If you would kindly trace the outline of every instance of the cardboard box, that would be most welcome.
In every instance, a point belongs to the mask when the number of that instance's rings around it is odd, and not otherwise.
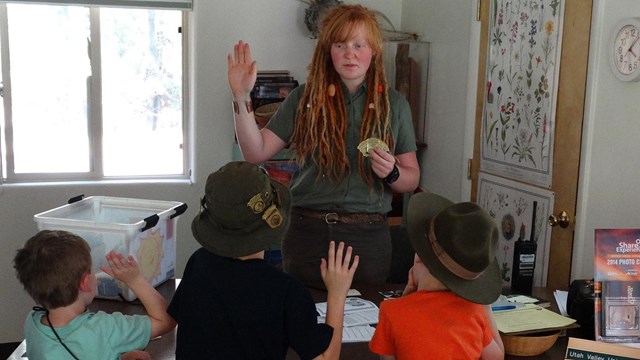
[[[113,250],[132,256],[137,260],[144,277],[151,285],[156,286],[173,277],[175,272],[177,217],[186,211],[187,205],[179,202],[97,196],[84,198],[80,197],[69,200],[69,204],[34,215],[39,230],[66,230],[82,237],[90,244],[93,268],[98,280],[98,297],[131,301],[136,299],[136,295],[125,286],[100,270],[99,265],[107,265],[105,255]]]

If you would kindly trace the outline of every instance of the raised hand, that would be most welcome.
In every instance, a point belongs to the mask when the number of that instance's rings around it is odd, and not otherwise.
[[[252,60],[250,46],[242,41],[239,41],[234,47],[234,54],[228,54],[228,77],[229,85],[235,100],[248,100],[249,95],[257,79],[257,63]]]
[[[321,259],[321,275],[329,293],[334,293],[346,296],[350,286],[359,262],[359,255],[353,256],[353,264],[350,266],[352,255],[352,247],[350,246],[345,250],[345,244],[340,242],[336,251],[335,241],[331,241],[329,245],[328,255],[327,259]]]
[[[105,272],[116,279],[128,284],[135,280],[143,279],[138,264],[135,259],[131,256],[126,257],[120,253],[112,251],[106,255],[106,259],[109,265],[110,266],[101,265],[100,268]]]
[[[101,265],[100,268],[112,277],[125,283],[129,288],[138,298],[142,303],[151,321],[151,338],[164,334],[174,328],[176,324],[174,319],[166,312],[167,306],[166,301],[160,293],[148,282],[144,278],[135,259],[131,256],[126,257],[120,253],[112,251],[105,255],[109,266]],[[140,352],[132,352],[123,354],[122,356],[127,355],[126,359],[146,360],[145,356],[149,355],[142,351]]]

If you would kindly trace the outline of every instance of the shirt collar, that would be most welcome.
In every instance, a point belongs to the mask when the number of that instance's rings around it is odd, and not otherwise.
[[[366,96],[367,92],[366,80],[365,79],[356,89],[356,90],[353,95],[350,95],[349,91],[347,87],[344,82],[341,81],[341,85],[343,93],[345,97],[345,99],[356,99],[362,95]]]

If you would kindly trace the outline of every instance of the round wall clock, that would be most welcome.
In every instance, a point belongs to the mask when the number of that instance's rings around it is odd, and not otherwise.
[[[640,18],[626,18],[616,24],[613,33],[613,38],[611,44],[610,64],[613,72],[617,78],[623,81],[636,81],[640,80]]]

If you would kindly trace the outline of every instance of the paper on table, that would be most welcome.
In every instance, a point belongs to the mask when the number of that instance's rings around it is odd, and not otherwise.
[[[368,300],[363,299],[356,297],[348,297],[345,302],[345,306],[344,310],[345,314],[364,311],[365,310],[373,309],[378,310],[378,307],[372,302]],[[321,303],[316,303],[316,311],[322,316],[326,315],[327,302],[323,302]]]
[[[351,327],[364,325],[377,324],[378,320],[379,310],[377,309],[369,309],[356,312],[345,313],[343,323],[343,327]],[[318,316],[318,323],[324,323],[326,320],[326,316]]]
[[[497,300],[493,303],[491,305],[493,311],[498,311],[511,310],[518,307],[522,307],[526,305],[523,303],[511,301],[504,295],[500,295]]]
[[[568,316],[567,307],[568,292],[567,291],[555,290],[554,292],[554,296],[560,312],[563,316]]]
[[[574,319],[568,318],[536,305],[528,304],[526,306],[507,311],[493,312],[499,332],[505,333],[512,333],[536,330],[559,329],[568,327],[577,321]]]
[[[376,304],[370,301],[355,297],[346,298],[345,304],[343,325],[345,330],[349,327],[358,327],[363,326],[370,327],[369,325],[378,323],[379,309]],[[327,302],[316,303],[316,309],[319,315],[317,319],[318,323],[324,323],[326,319]]]
[[[551,306],[549,301],[545,299],[541,299],[533,296],[529,296],[520,294],[513,294],[506,297],[509,302],[513,302],[527,304],[534,304],[543,307],[547,307]]]
[[[524,295],[513,295],[508,298],[508,301],[512,302],[525,303],[530,303],[532,304],[538,301],[538,299]]]
[[[370,341],[375,331],[374,327],[367,325],[358,326],[346,327],[343,328],[343,338],[342,343],[362,342],[366,342]]]

